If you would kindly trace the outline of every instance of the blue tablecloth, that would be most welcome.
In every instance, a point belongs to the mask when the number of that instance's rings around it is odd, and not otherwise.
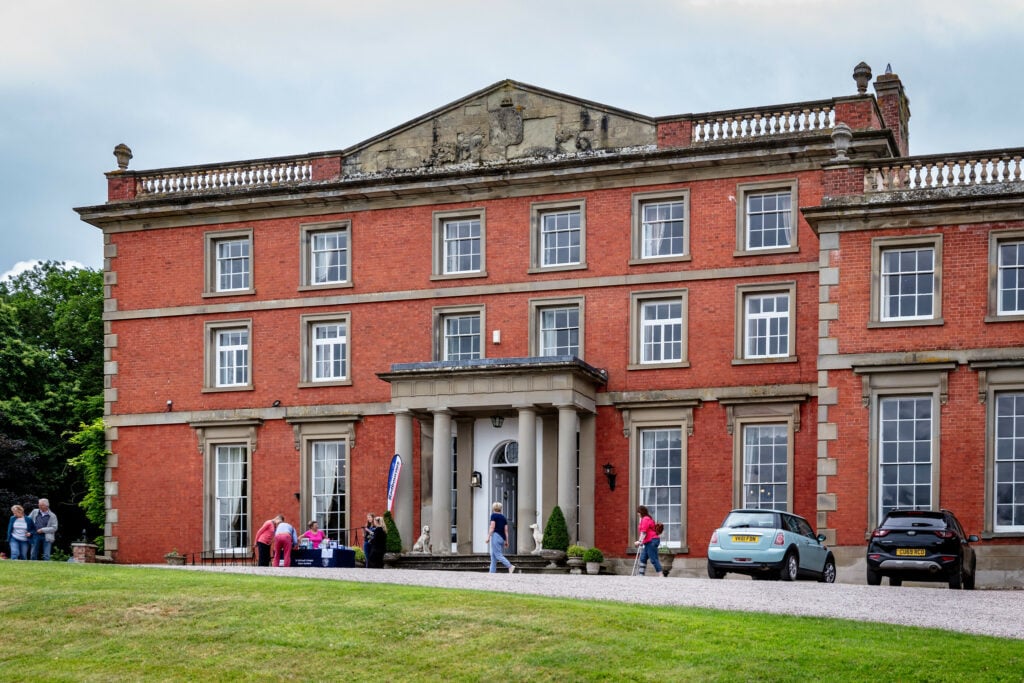
[[[291,554],[292,566],[299,567],[353,568],[355,564],[355,554],[354,550],[343,548],[330,549],[325,552],[330,557],[323,557],[323,552],[319,549],[308,549],[294,548]]]

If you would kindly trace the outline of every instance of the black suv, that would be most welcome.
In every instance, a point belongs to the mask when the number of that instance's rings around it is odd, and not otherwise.
[[[974,589],[975,583],[976,557],[970,543],[980,540],[976,535],[967,536],[953,513],[947,510],[934,511],[924,510],[893,510],[886,514],[881,524],[872,533],[867,550],[867,584],[879,585],[883,576],[888,576],[890,585],[899,586],[904,580],[948,582],[950,588]]]

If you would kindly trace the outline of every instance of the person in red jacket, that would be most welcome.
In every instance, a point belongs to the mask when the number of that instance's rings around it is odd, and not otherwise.
[[[660,538],[656,528],[656,523],[650,515],[647,508],[641,505],[637,509],[637,514],[639,519],[638,530],[639,539],[634,543],[640,550],[638,575],[644,575],[647,561],[649,560],[657,572],[662,575],[667,576],[667,572],[663,572],[658,555],[658,551],[660,544]]]

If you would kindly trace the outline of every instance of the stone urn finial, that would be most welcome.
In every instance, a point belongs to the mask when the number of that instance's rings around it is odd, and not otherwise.
[[[861,62],[855,66],[852,77],[857,84],[857,88],[858,94],[865,94],[867,90],[867,86],[872,77],[871,67],[864,62]]]
[[[852,141],[853,133],[852,129],[845,123],[839,122],[834,127],[831,136],[836,153],[832,161],[844,161],[849,159],[847,152]]]
[[[113,153],[117,161],[119,171],[120,170],[127,170],[129,162],[133,157],[131,149],[125,144],[121,143],[114,148]]]

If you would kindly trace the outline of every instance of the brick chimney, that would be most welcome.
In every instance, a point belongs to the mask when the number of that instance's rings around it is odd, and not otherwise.
[[[893,131],[901,156],[909,156],[909,119],[911,115],[909,107],[909,100],[906,95],[903,85],[898,75],[892,73],[891,66],[887,65],[886,72],[875,79],[874,86],[877,100],[885,126]]]

